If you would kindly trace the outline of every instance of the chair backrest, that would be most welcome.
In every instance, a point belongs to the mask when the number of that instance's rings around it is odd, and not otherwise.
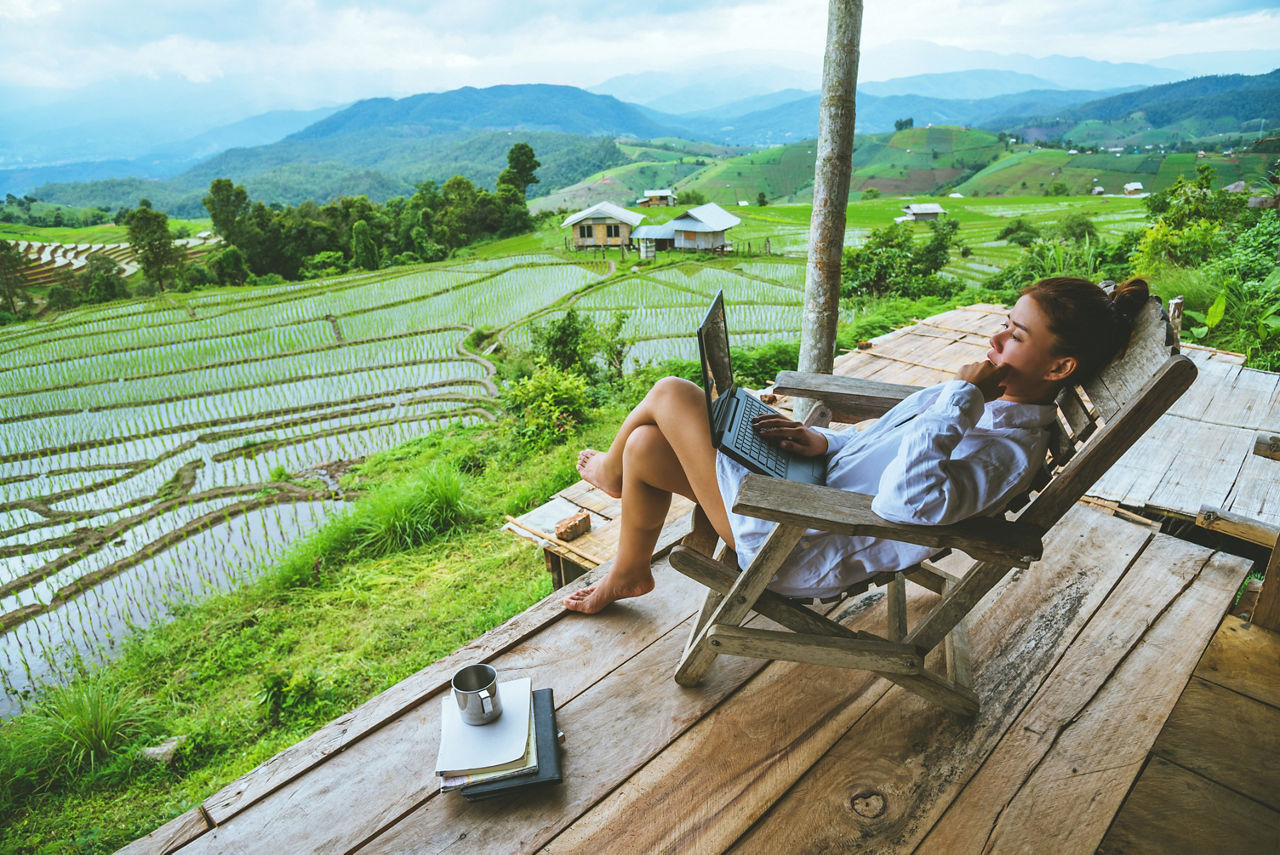
[[[1192,383],[1198,371],[1192,361],[1179,353],[1176,336],[1158,298],[1152,297],[1137,318],[1127,350],[1089,382],[1063,389],[1058,398],[1058,420],[1051,428],[1049,463],[1055,473],[1020,517],[1048,529],[1172,404]]]

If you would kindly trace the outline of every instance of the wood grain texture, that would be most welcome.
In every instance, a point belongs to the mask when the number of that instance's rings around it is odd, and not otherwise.
[[[886,693],[889,684],[865,672],[838,671],[821,666],[781,662],[770,664],[727,702],[718,707],[546,847],[548,853],[613,852],[674,853],[723,851],[813,764],[861,716]],[[845,626],[854,634],[883,622],[882,596],[874,592],[842,606]],[[913,588],[908,608],[919,614],[934,595]]]
[[[974,687],[983,704],[976,718],[966,722],[897,689],[891,691],[850,729],[828,753],[735,844],[734,852],[910,852],[966,780],[973,775],[1129,565],[1151,538],[1147,531],[1080,506],[1050,536],[1045,559],[1005,580],[996,594],[976,608],[968,631],[974,666]],[[925,664],[938,668],[936,653]]]
[[[1280,526],[1269,525],[1252,518],[1207,505],[1201,507],[1196,517],[1197,526],[1210,530],[1220,532],[1268,548],[1274,547],[1280,539]]]
[[[1193,676],[1164,725],[1152,749],[1153,754],[1231,788],[1276,810],[1280,810],[1280,764],[1274,760],[1280,756],[1280,709]]]
[[[179,849],[209,830],[210,826],[198,808],[194,808],[181,814],[149,834],[134,841],[117,851],[117,855],[166,855]]]
[[[1273,548],[1264,573],[1263,584],[1253,611],[1252,622],[1259,627],[1271,631],[1280,631],[1280,546]]]
[[[803,528],[781,524],[767,538],[754,560],[739,574],[732,587],[715,607],[702,631],[686,645],[675,674],[676,683],[687,687],[695,685],[702,679],[716,658],[716,651],[706,640],[708,630],[719,623],[734,626],[742,623],[776,571],[798,542],[804,532]]]
[[[436,691],[325,760],[323,766],[286,783],[187,846],[193,852],[261,851],[261,841],[289,841],[290,851],[345,851],[387,826],[415,806],[436,797],[439,784],[433,770],[440,732],[440,701],[450,676],[462,664],[488,660],[505,680],[530,675],[538,687],[552,687],[559,703],[568,702],[681,623],[694,609],[696,586],[661,562],[655,566],[656,589],[649,595],[612,606],[606,612],[589,618],[565,613],[557,602],[556,607],[562,619],[541,622],[536,640],[522,634],[523,643],[492,656],[478,641],[441,661],[450,663]]]
[[[1158,757],[1149,761],[1097,850],[1102,855],[1256,855],[1275,851],[1280,835],[1280,813],[1221,785]]]
[[[756,629],[715,624],[708,632],[709,643],[722,655],[746,656],[767,659],[778,659],[852,669],[860,669],[901,674],[916,674],[920,672],[923,658],[916,648],[881,639],[852,639],[813,634]]]
[[[1280,709],[1280,633],[1260,628],[1239,618],[1228,615],[1223,621],[1203,655],[1194,672],[1196,676]]]
[[[671,670],[683,646],[686,626],[677,624],[656,641],[631,656],[602,675],[591,675],[594,682],[563,704],[557,688],[557,724],[567,735],[562,763],[564,783],[543,792],[473,803],[446,793],[423,802],[362,844],[359,852],[390,852],[513,853],[535,851],[613,790],[764,666],[759,661],[731,658],[712,671],[696,691],[683,690],[670,681]],[[534,678],[543,683],[553,668],[549,662]]]
[[[732,509],[735,513],[848,535],[881,537],[925,546],[958,548],[974,556],[992,556],[994,560],[1005,560],[1023,566],[1041,554],[1040,536],[1043,530],[1025,522],[979,517],[951,525],[913,525],[890,522],[871,511],[872,496],[827,487],[805,484],[756,475],[746,475]]]
[[[1269,458],[1273,460],[1280,460],[1280,434],[1264,432],[1258,432],[1255,437],[1253,454]]]
[[[1146,758],[1147,754],[1248,566],[1241,558],[1196,549],[1164,535],[1152,542],[1091,620],[974,779],[965,788],[921,845],[941,851],[1004,851],[1089,852],[1098,845]]]
[[[907,397],[917,391],[919,387],[869,380],[864,380],[828,374],[809,374],[791,371],[781,371],[775,379],[774,393],[818,400],[831,409],[833,420],[850,423],[880,416]]]

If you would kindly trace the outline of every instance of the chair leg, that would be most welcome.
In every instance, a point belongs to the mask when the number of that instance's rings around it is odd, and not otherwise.
[[[693,642],[688,646],[674,677],[680,685],[691,686],[700,682],[718,654],[707,638],[709,628],[719,624],[738,626],[748,614],[768,583],[806,531],[803,526],[780,524],[770,535],[752,564],[741,573]]]
[[[968,636],[968,618],[966,617],[957,623],[944,640],[944,655],[947,678],[955,684],[968,688],[972,688],[973,678]],[[952,587],[954,583],[948,583],[948,589]]]
[[[907,633],[906,594],[905,585],[905,577],[902,572],[894,573],[886,588],[887,597],[888,625],[888,639],[893,642],[901,642]]]
[[[708,585],[709,589],[689,634],[684,651],[685,656],[695,643],[713,613],[723,599],[723,594]],[[737,568],[736,552],[723,544],[714,561],[726,567]],[[694,550],[692,554],[702,557],[702,553]]]

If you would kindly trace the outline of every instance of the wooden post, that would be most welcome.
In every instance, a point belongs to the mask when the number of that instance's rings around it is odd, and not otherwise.
[[[1272,552],[1266,568],[1261,590],[1253,614],[1251,623],[1272,631],[1280,632],[1280,544]]]
[[[1184,305],[1184,300],[1183,296],[1178,296],[1170,300],[1168,310],[1169,320],[1174,332],[1175,340],[1180,340]]]
[[[855,112],[855,95],[863,5],[862,0],[830,0],[816,152],[814,192],[806,275],[799,367],[800,372],[832,373],[837,326],[841,263],[850,184]],[[795,418],[802,420],[814,403],[809,399],[797,399],[794,404]]]

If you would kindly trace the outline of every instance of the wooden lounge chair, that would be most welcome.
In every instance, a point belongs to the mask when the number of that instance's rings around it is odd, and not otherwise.
[[[711,558],[717,536],[699,509],[692,533],[671,553],[670,565],[711,589],[699,613],[675,677],[682,686],[698,684],[719,653],[867,669],[962,715],[976,715],[980,701],[973,689],[967,651],[966,615],[1008,571],[1040,558],[1043,536],[1194,381],[1195,363],[1179,353],[1175,335],[1157,298],[1152,298],[1138,319],[1127,351],[1087,385],[1066,388],[1057,396],[1058,420],[1052,427],[1047,459],[1033,490],[1035,496],[1016,517],[981,517],[945,527],[892,524],[871,512],[871,496],[748,474],[733,505],[734,512],[780,522],[751,566],[740,572],[730,549]],[[927,561],[902,571],[877,574],[862,585],[887,584],[888,627],[883,637],[851,630],[808,608],[764,589],[806,529],[884,537],[916,544],[962,551],[976,560],[962,577],[950,574]],[[833,376],[781,372],[776,381],[777,392],[817,399],[812,424],[833,420],[850,423],[884,413],[915,388]],[[941,595],[939,602],[912,628],[907,625],[905,583],[908,579]],[[763,630],[741,626],[753,610],[792,631]],[[924,668],[925,654],[944,644],[945,675]]]

